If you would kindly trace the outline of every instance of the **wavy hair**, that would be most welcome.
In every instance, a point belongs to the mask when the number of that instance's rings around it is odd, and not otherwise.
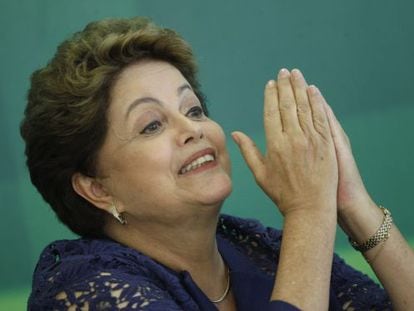
[[[207,114],[204,98],[200,90],[196,74],[197,70],[195,60],[190,47],[175,31],[154,25],[149,19],[137,17],[129,19],[111,19],[94,22],[87,25],[84,30],[76,33],[58,47],[55,55],[47,65],[32,74],[28,100],[20,130],[25,143],[26,161],[32,182],[44,199],[53,209],[61,221],[78,235],[90,237],[104,237],[105,212],[97,208],[74,191],[71,180],[74,173],[78,172],[91,177],[95,176],[97,155],[104,142],[108,130],[107,113],[111,98],[111,88],[122,70],[128,65],[143,59],[153,59],[166,61],[176,67],[188,81],[201,101],[204,109]]]

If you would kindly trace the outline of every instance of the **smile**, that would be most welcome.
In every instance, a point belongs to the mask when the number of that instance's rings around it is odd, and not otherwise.
[[[210,154],[206,154],[206,155],[200,157],[196,159],[187,165],[182,168],[179,172],[179,174],[184,174],[196,169],[206,164],[215,160],[214,156]]]

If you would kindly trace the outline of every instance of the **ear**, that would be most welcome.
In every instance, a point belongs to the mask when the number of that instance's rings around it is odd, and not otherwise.
[[[99,180],[93,177],[86,176],[80,173],[75,173],[72,177],[72,186],[75,192],[82,197],[98,208],[102,209],[110,213],[110,209],[114,202],[113,197],[109,194],[105,188]]]

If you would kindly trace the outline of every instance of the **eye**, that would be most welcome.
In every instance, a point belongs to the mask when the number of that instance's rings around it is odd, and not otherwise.
[[[140,133],[141,134],[152,134],[156,132],[161,128],[162,124],[159,120],[155,120],[157,121],[153,121],[146,126]]]
[[[199,120],[204,118],[205,116],[204,112],[202,108],[203,107],[197,106],[193,106],[195,107],[190,108],[186,115],[187,116],[193,119]]]

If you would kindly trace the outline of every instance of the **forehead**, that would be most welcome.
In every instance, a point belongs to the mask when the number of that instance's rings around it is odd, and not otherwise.
[[[115,98],[120,95],[125,96],[132,95],[130,96],[147,95],[161,95],[166,92],[175,90],[178,86],[183,84],[186,80],[178,69],[169,63],[167,62],[155,60],[144,60],[127,66],[121,73],[113,86],[112,93]]]
[[[180,92],[177,91],[184,85],[188,85],[188,82],[177,68],[167,62],[152,60],[145,60],[129,65],[120,73],[111,90],[110,103],[108,111],[108,118],[111,123],[123,122],[131,109],[137,101],[146,98],[151,98],[159,102],[168,103],[172,103],[177,102]]]

